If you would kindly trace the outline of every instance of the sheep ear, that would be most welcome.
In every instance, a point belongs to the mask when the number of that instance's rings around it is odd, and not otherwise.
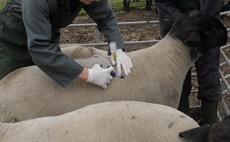
[[[225,27],[220,20],[215,18],[206,16],[207,17],[201,16],[199,16],[201,17],[194,20],[197,20],[193,23],[196,23],[196,26],[199,30],[200,37],[202,42],[200,42],[200,46],[202,50],[209,50],[215,47],[221,46],[226,44],[227,40],[227,31]]]
[[[179,133],[179,136],[182,138],[188,139],[193,141],[191,142],[205,142],[207,138],[209,132],[210,126],[204,126],[196,128],[195,128],[182,132]]]
[[[187,46],[192,47],[196,46],[200,43],[201,39],[198,31],[194,31],[190,32],[185,38],[185,41],[184,41]]]

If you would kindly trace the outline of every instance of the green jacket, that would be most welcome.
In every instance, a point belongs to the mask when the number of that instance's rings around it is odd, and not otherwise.
[[[97,27],[99,31],[103,33],[107,42],[115,41],[117,43],[118,47],[123,49],[125,47],[124,42],[118,30],[116,17],[110,6],[108,4],[107,0],[100,0],[99,4],[86,5],[82,3],[77,0],[8,0],[7,10],[12,11],[14,15],[18,18],[23,20],[27,37],[28,49],[30,53],[35,64],[48,75],[61,85],[66,86],[79,75],[83,71],[83,67],[70,58],[60,52],[60,48],[58,42],[60,34],[60,28],[66,27],[67,25],[71,24],[78,14],[82,7],[92,19],[97,23]]]

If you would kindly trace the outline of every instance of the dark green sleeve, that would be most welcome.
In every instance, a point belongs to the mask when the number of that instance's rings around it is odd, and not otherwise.
[[[55,0],[50,0],[47,2],[48,0],[21,0],[22,11],[22,15],[27,35],[28,43],[28,49],[30,53],[35,64],[43,71],[49,76],[62,86],[66,86],[78,76],[82,71],[83,67],[70,58],[65,55],[61,53],[60,48],[58,43],[52,43],[51,41],[52,33],[51,26],[49,18],[50,13],[54,8],[55,4]],[[50,2],[54,1],[54,3]]]
[[[117,21],[115,13],[113,12],[107,1],[108,0],[100,0],[99,4],[85,5],[84,4],[84,9],[93,20],[97,23],[97,27],[100,32],[103,33],[107,43],[114,41],[117,43],[117,47],[122,49],[125,47],[123,39],[120,34],[119,30],[118,29]]]

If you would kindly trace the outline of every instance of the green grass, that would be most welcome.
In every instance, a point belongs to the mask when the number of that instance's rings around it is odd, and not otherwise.
[[[113,10],[116,12],[124,10],[123,9],[123,0],[108,0],[109,3],[113,6]],[[131,10],[135,8],[134,7],[138,9],[138,8],[143,9],[145,6],[145,0],[144,0],[140,2],[131,2],[130,4],[130,8]],[[2,9],[7,1],[8,0],[2,0],[0,3],[0,9]],[[87,14],[86,13],[84,10],[81,10],[79,14],[79,16],[83,16]],[[154,2],[153,0],[153,4],[154,6]],[[130,0],[132,1],[134,0]]]
[[[2,0],[0,3],[0,9],[2,9],[7,1],[8,0]]]
[[[123,0],[108,0],[108,1],[113,8],[114,9],[112,10],[116,12],[123,11]],[[146,0],[143,0],[139,2],[133,2],[133,0],[129,0],[131,1],[130,6],[130,10],[137,9],[144,9],[146,4]],[[84,10],[81,10],[79,14],[79,16],[83,16],[87,14],[86,13]],[[153,0],[152,4],[154,8],[154,4],[155,6],[154,0]]]
[[[124,10],[123,9],[123,0],[109,0],[110,4],[114,3],[113,4],[113,10],[116,12]],[[146,4],[144,3],[147,1],[143,0],[139,2],[133,2],[133,0],[129,0],[131,1],[130,4],[130,10],[135,9],[143,9],[144,8]]]

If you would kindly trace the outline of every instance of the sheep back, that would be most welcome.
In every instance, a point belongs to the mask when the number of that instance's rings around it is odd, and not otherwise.
[[[60,86],[39,69],[35,66],[20,68],[12,72],[0,81],[0,90],[3,90],[0,95],[0,122],[16,122],[38,117],[58,115],[78,109],[88,105],[108,101],[115,101],[126,100],[150,102],[162,104],[174,107],[177,107],[184,77],[189,67],[187,61],[188,55],[181,51],[186,50],[183,45],[175,40],[167,38],[161,41],[160,43],[146,49],[144,49],[127,53],[133,60],[133,66],[132,73],[123,79],[118,78],[114,78],[106,90],[100,88],[96,86],[77,79],[64,88]],[[77,58],[87,57],[96,54],[104,57],[107,62],[109,62],[106,52],[98,49],[92,48],[89,49],[85,48],[72,47],[69,49],[64,49],[63,52],[72,57]],[[174,57],[176,59],[169,58],[165,55],[166,59],[161,62],[157,62],[165,50],[170,50],[170,53],[178,46],[182,48],[176,53],[181,55]],[[88,63],[88,58],[87,61],[82,58],[82,63]],[[169,68],[165,68],[163,64],[167,64]],[[171,49],[169,47],[171,47],[176,44],[175,48]],[[162,69],[164,69],[165,74],[162,74]],[[180,58],[184,56],[187,60]],[[151,56],[151,52],[156,53]],[[168,65],[169,61],[173,65]],[[76,62],[81,63],[79,59]],[[148,57],[152,57],[151,61]],[[70,50],[71,48],[71,52],[67,52]],[[69,53],[75,53],[73,54],[67,54]],[[182,66],[188,66],[186,68]]]
[[[24,142],[28,141],[33,142],[33,141],[66,142],[78,141],[79,142],[93,142],[91,141],[99,142],[122,142],[120,141],[133,142],[185,142],[186,140],[180,138],[178,134],[182,131],[193,128],[198,127],[198,124],[192,119],[178,110],[164,105],[133,101],[119,101],[117,102],[108,102],[91,105],[59,116],[38,118],[11,124],[8,130],[4,135],[2,141],[7,142]]]

